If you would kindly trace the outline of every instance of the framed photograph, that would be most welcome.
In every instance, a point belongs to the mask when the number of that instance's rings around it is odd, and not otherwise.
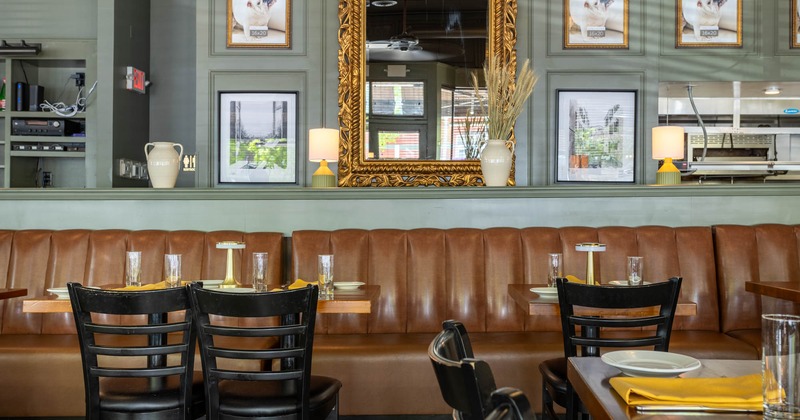
[[[628,49],[628,10],[629,0],[564,0],[564,49],[606,49],[611,48]]]
[[[238,48],[289,48],[291,36],[291,0],[227,0],[227,47]]]
[[[791,48],[800,48],[800,0],[790,0],[791,4],[791,44]]]
[[[556,182],[599,182],[630,183],[634,181],[637,112],[636,114],[637,91],[619,90],[557,90],[556,142]]]
[[[296,184],[298,180],[297,173],[297,92],[219,92],[219,183]]]
[[[676,48],[687,47],[693,48],[700,47],[742,47],[742,0],[676,0]]]

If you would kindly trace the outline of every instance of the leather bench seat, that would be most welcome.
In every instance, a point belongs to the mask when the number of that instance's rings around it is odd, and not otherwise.
[[[313,374],[336,377],[350,388],[350,392],[340,394],[340,410],[351,415],[366,415],[381,412],[399,413],[412,411],[416,414],[439,414],[448,412],[448,407],[443,401],[426,351],[435,334],[430,333],[389,334],[343,334],[317,335],[314,340]],[[529,333],[525,332],[492,332],[488,333],[470,333],[474,351],[491,365],[496,378],[502,378],[503,383],[512,383],[529,395],[541,395],[541,379],[538,374],[538,364],[543,360],[563,355],[561,334],[557,332]]]

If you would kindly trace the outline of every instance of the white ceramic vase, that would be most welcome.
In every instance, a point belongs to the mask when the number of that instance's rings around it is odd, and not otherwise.
[[[146,144],[144,148],[147,161],[148,174],[153,188],[173,188],[176,183],[183,151],[182,145],[178,143],[166,142],[153,142]],[[153,148],[148,151],[149,146]],[[175,147],[180,149],[176,151]]]
[[[481,167],[484,183],[487,186],[506,186],[509,180],[513,157],[514,143],[510,140],[491,139],[482,141],[484,145],[480,155]]]

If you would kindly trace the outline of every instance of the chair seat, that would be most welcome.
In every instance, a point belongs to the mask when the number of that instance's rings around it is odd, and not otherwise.
[[[240,381],[222,381],[219,385],[220,414],[245,417],[273,417],[296,414],[299,408],[299,404],[293,390],[287,390],[278,382]],[[342,385],[340,381],[329,377],[312,375],[309,388],[309,406],[312,418],[317,418],[316,413],[321,418],[325,418],[332,410],[336,402],[336,396]]]
[[[156,412],[179,409],[179,377],[174,375],[164,378],[118,378],[106,377],[100,378],[100,411],[123,413],[137,413]],[[192,401],[190,405],[194,412],[196,408],[202,409],[204,404],[204,387],[202,375],[195,371],[192,387]]]

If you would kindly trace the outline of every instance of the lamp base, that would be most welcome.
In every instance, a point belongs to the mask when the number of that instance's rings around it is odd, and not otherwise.
[[[657,172],[656,177],[656,185],[676,185],[681,183],[681,173],[673,163],[672,158],[665,158],[663,163],[661,167]]]
[[[311,188],[336,188],[336,178],[332,171],[328,168],[327,161],[322,160],[318,169],[312,176],[312,181]]]

